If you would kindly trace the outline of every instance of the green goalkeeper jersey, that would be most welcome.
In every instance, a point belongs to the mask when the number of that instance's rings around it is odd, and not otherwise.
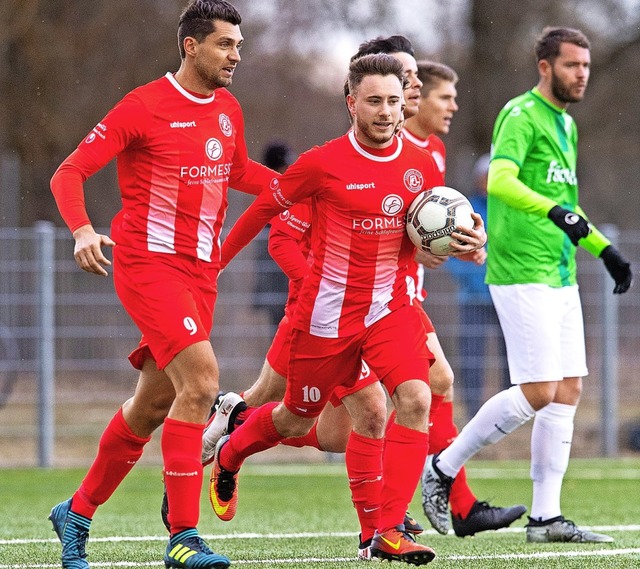
[[[535,89],[509,101],[498,115],[494,128],[492,143],[492,160],[505,159],[512,161],[519,167],[518,179],[546,201],[550,200],[567,209],[575,212],[578,201],[578,185],[576,173],[577,153],[577,127],[571,116],[548,101]],[[556,287],[576,284],[575,248],[566,234],[547,218],[548,206],[543,213],[523,211],[511,200],[509,205],[491,193],[489,187],[487,230],[489,243],[486,282],[490,284],[508,284],[541,283]]]

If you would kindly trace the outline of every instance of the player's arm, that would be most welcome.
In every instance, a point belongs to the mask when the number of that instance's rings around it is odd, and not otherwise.
[[[589,220],[587,216],[579,205],[575,211],[581,216],[588,221],[591,231],[588,236],[580,240],[580,246],[597,258],[602,259],[605,267],[615,282],[614,294],[621,294],[627,291],[630,287],[632,283],[632,272],[629,263],[611,243]]]
[[[271,227],[268,240],[268,250],[271,256],[289,279],[294,281],[302,279],[308,271],[309,263],[301,248],[300,243],[306,232],[310,230],[310,209],[308,205],[298,203],[289,210],[290,215],[285,218],[278,216],[271,221]]]
[[[235,139],[236,145],[232,162],[229,183],[229,187],[248,194],[257,195],[264,189],[268,189],[275,178],[280,177],[279,173],[253,160],[249,159],[244,132],[244,120],[239,106],[237,112],[233,115],[233,119],[235,127],[237,133]]]
[[[241,215],[228,234],[221,247],[221,270],[225,267],[260,231],[271,219],[285,210],[290,208],[296,203],[303,200],[311,195],[315,188],[315,184],[311,184],[309,180],[314,179],[314,171],[309,159],[302,155],[294,164],[290,166],[273,187],[261,192],[245,212]]]
[[[590,230],[587,220],[580,215],[561,206],[549,198],[534,191],[518,179],[520,168],[514,161],[504,158],[498,158],[491,161],[489,169],[487,188],[488,194],[501,200],[511,207],[541,217],[547,217],[568,235],[573,244],[577,246],[579,240],[587,236]]]
[[[83,151],[80,146],[61,164],[52,177],[50,187],[61,215],[72,234],[75,241],[74,250],[74,257],[79,267],[88,272],[103,276],[107,276],[107,271],[102,267],[112,265],[102,252],[102,246],[111,247],[115,245],[109,236],[97,233],[91,223],[85,206],[84,189],[83,185],[86,180],[110,161],[112,156],[98,161]]]

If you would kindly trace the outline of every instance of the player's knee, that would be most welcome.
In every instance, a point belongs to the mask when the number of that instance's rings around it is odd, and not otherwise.
[[[454,381],[454,374],[452,369],[446,361],[442,364],[434,364],[430,370],[429,375],[429,382],[433,393],[440,395],[444,395],[452,388]]]

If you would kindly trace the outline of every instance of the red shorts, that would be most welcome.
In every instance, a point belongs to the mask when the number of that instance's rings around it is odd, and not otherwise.
[[[290,352],[291,334],[292,329],[289,317],[285,315],[280,322],[266,356],[267,361],[274,371],[283,377],[287,377],[288,373],[288,369]]]
[[[285,378],[288,376],[288,370],[290,354],[292,328],[290,319],[285,315],[280,322],[266,356],[267,361],[274,371]],[[378,377],[365,362],[362,362],[357,381],[351,387],[337,386],[331,397],[331,404],[335,407],[339,406],[343,398],[354,393],[367,386],[378,381]]]
[[[380,379],[390,395],[394,393],[397,386],[406,381],[416,379],[428,382],[428,370],[434,359],[426,344],[426,333],[419,312],[411,306],[406,306],[391,313],[356,335],[342,338],[326,338],[315,336],[300,330],[293,330],[291,341],[291,357],[288,370],[288,379],[284,402],[289,411],[300,416],[313,417],[318,416],[338,385],[351,389],[358,380],[363,359]]]
[[[377,382],[379,379],[375,372],[367,364],[364,360],[361,363],[361,369],[357,380],[351,387],[339,386],[335,388],[330,400],[331,404],[336,407],[342,404],[342,399],[357,392],[365,387]]]
[[[164,369],[179,352],[191,345],[209,338],[213,324],[213,314],[217,291],[218,270],[209,263],[179,255],[140,252],[117,245],[113,251],[114,267],[114,284],[116,292],[123,306],[141,332],[142,337],[138,346],[128,357],[134,368],[141,369],[145,359],[153,359],[159,369]]]
[[[421,302],[417,298],[413,300],[413,305],[417,310],[421,318],[424,327],[427,334],[431,333],[435,333],[435,328],[432,322],[426,312]]]

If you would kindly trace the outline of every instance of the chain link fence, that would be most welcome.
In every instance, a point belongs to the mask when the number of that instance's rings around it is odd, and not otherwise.
[[[133,392],[137,376],[125,357],[136,345],[140,336],[114,294],[111,276],[103,278],[78,270],[72,256],[73,242],[67,230],[39,225],[33,228],[0,228],[0,467],[16,466],[88,464],[92,460],[100,433],[114,412]],[[637,431],[640,420],[640,300],[638,283],[627,294],[613,298],[613,284],[600,261],[581,251],[579,255],[579,281],[583,300],[590,374],[586,379],[583,399],[576,420],[574,457],[604,454],[623,454],[638,451]],[[257,378],[274,331],[269,307],[282,305],[287,294],[279,288],[265,294],[264,279],[279,282],[275,265],[264,258],[264,234],[237,257],[220,278],[214,329],[211,338],[220,365],[222,390],[245,390]],[[424,304],[436,327],[443,348],[457,374],[462,363],[458,347],[460,329],[456,285],[445,269],[427,272],[428,297]],[[492,331],[487,356],[481,361],[486,377],[483,393],[485,399],[502,387],[502,358]],[[637,268],[640,264],[640,231],[623,231],[619,236],[619,247]],[[495,450],[503,457],[525,458],[529,446],[510,436],[509,441]],[[143,461],[160,463],[159,438],[155,436]],[[461,427],[465,419],[464,407],[460,402],[456,416]],[[43,250],[50,249],[54,262],[42,263]],[[48,375],[55,379],[49,392],[42,378]],[[47,329],[51,334],[51,352],[47,352]],[[607,431],[614,434],[606,446]],[[56,427],[47,431],[46,423]],[[47,325],[47,307],[51,318]]]

